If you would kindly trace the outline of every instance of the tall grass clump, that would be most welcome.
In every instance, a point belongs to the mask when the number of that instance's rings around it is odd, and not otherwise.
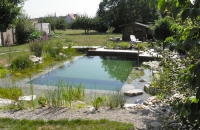
[[[41,57],[42,56],[43,44],[40,42],[33,42],[35,43],[30,43],[30,51],[33,52],[34,55],[38,57]]]
[[[120,46],[122,49],[126,49],[130,48],[130,43],[126,42],[122,42],[121,41]]]
[[[68,45],[68,48],[64,50],[64,55],[65,53],[67,57],[73,57],[71,56],[75,55],[76,51],[73,47],[72,49],[72,44],[70,42]]]
[[[119,107],[122,108],[124,105],[126,101],[126,98],[125,97],[121,91],[116,91],[118,92],[113,92],[113,93],[109,95],[107,102],[107,104],[110,108],[111,109]]]
[[[61,60],[65,58],[66,58],[64,54],[63,56],[64,49],[63,48],[63,43],[60,41],[54,41],[56,42],[51,42],[45,43],[44,48],[43,46],[43,51],[46,55],[46,57],[53,58],[57,60]]]
[[[11,100],[15,100],[15,101],[19,99],[19,97],[23,95],[22,89],[20,87],[12,86],[14,87],[10,87],[2,88],[0,86],[0,98],[11,99]]]
[[[72,101],[83,100],[84,100],[85,96],[85,92],[83,86],[81,84],[73,86],[68,84],[65,84],[61,81],[59,81],[57,86],[52,88],[49,88],[46,92],[45,97],[47,101],[47,105],[50,107],[68,106],[70,106],[71,108],[72,102]]]
[[[15,59],[13,60],[11,64],[11,68],[15,71],[15,70],[18,71],[30,68],[33,66],[33,62],[30,60],[28,55],[21,55],[19,56]]]
[[[0,64],[0,78],[5,78],[7,75],[9,71],[9,70],[4,67],[4,66]]]

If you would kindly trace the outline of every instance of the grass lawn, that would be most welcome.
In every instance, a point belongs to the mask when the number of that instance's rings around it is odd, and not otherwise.
[[[56,121],[50,120],[46,122],[42,120],[20,120],[5,118],[0,118],[0,129],[3,130],[56,130],[54,129],[59,130],[135,130],[134,125],[126,123],[117,122],[105,120],[106,119],[98,120],[85,120],[79,119],[68,121],[70,120],[65,119]]]
[[[70,43],[72,43],[73,46],[105,46],[108,41],[109,43],[108,39],[112,37],[122,37],[122,35],[121,33],[117,34],[111,33],[113,34],[103,33],[99,33],[91,30],[89,34],[84,34],[84,30],[73,30],[69,29],[65,31],[56,31],[56,34],[58,34],[58,36],[50,40],[46,41],[40,41],[44,44],[47,42],[51,42],[55,43],[59,42],[63,43],[64,46],[66,46]],[[29,49],[29,44],[32,44],[30,43],[25,43],[27,44],[18,45],[14,45],[9,47],[5,46],[0,46],[0,60],[0,64],[7,64],[18,56],[22,54],[30,54]],[[7,53],[5,54],[1,54],[2,53]]]

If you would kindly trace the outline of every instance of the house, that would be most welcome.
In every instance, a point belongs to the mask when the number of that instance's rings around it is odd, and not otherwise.
[[[136,22],[133,23],[125,24],[118,26],[122,28],[122,40],[126,41],[130,41],[130,35],[135,35],[135,37],[141,41],[145,41],[151,38],[152,36],[152,32],[149,27],[149,25],[144,24]]]
[[[77,14],[68,14],[66,17],[66,21],[69,25],[70,24],[75,20],[76,20]]]

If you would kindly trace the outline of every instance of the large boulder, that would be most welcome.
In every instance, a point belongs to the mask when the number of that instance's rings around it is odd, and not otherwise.
[[[139,89],[131,89],[133,90],[124,91],[124,95],[127,96],[131,96],[129,97],[140,95],[144,94],[143,93],[143,91]]]

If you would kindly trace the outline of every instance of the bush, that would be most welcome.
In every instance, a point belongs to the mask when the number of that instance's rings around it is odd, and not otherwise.
[[[38,31],[34,31],[29,37],[29,41],[34,41],[40,39],[42,37],[42,33]]]
[[[30,18],[26,15],[21,15],[23,16],[20,16],[16,24],[15,31],[16,39],[18,44],[22,44],[28,42],[29,38],[29,37],[35,30],[35,29],[31,21],[30,22]]]
[[[19,56],[15,59],[13,60],[11,64],[11,68],[14,70],[19,70],[17,71],[23,70],[29,68],[31,68],[33,64],[34,63],[30,60],[28,55],[22,55],[24,56]]]
[[[42,56],[43,44],[38,42],[34,42],[36,43],[31,43],[30,46],[30,51],[33,52],[34,55],[38,57],[41,57]]]
[[[45,97],[40,97],[38,100],[38,104],[43,107],[45,107],[47,100]]]
[[[5,98],[13,100],[18,100],[19,97],[23,95],[22,90],[21,88],[17,87],[13,86],[15,87],[0,88],[0,98]]]
[[[126,42],[122,42],[121,41],[120,46],[122,49],[126,49],[130,48],[130,43]]]
[[[4,66],[0,64],[0,78],[2,78],[6,77],[9,71],[5,68],[4,67]]]

